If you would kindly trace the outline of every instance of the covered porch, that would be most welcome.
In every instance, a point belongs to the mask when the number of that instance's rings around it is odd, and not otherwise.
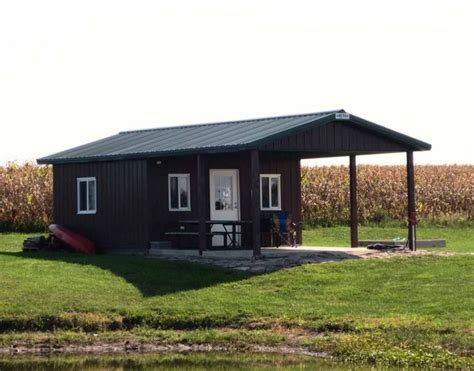
[[[350,209],[351,251],[356,251],[359,245],[358,228],[357,167],[357,156],[406,152],[406,172],[408,201],[406,206],[407,212],[407,236],[409,250],[416,251],[416,223],[414,151],[430,150],[430,145],[344,112],[339,112],[324,118],[272,136],[244,151],[226,154],[226,156],[239,157],[248,172],[242,188],[242,199],[248,197],[248,203],[245,221],[248,225],[250,237],[248,241],[254,258],[258,258],[273,251],[262,247],[262,224],[273,213],[278,210],[290,211],[297,222],[301,222],[301,175],[300,160],[306,159],[347,156],[348,162],[348,169],[350,180]],[[262,175],[272,174],[279,177],[288,165],[293,173],[291,177],[282,177],[281,192],[290,200],[281,204],[274,211],[262,208],[262,179]],[[209,232],[207,226],[209,222],[209,200],[205,197],[199,197],[197,204],[197,231],[199,255],[212,254],[207,249]],[[210,166],[215,154],[205,153],[198,153],[196,157],[197,195],[205,195],[208,191]],[[298,244],[302,243],[301,231],[298,235]]]

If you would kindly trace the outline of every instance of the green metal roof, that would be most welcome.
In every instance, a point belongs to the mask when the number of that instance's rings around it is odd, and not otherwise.
[[[336,120],[336,114],[345,113],[344,109],[324,112],[306,114],[207,124],[200,124],[121,132],[115,135],[93,142],[38,159],[38,164],[50,164],[76,162],[87,162],[133,158],[144,158],[177,154],[194,153],[213,153],[253,149],[272,140]],[[350,120],[353,124],[376,132],[381,135],[403,144],[412,150],[429,150],[431,145],[351,115]]]

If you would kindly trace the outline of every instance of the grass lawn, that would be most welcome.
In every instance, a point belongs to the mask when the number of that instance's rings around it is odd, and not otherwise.
[[[27,236],[20,234],[0,234],[0,345],[18,341],[34,342],[38,339],[53,341],[93,341],[124,338],[140,341],[228,343],[246,345],[254,343],[287,343],[330,352],[342,360],[400,365],[466,366],[472,363],[474,318],[474,256],[400,258],[387,260],[357,260],[309,265],[256,276],[217,268],[136,256],[102,255],[92,257],[69,253],[53,253],[25,254],[20,251],[21,241]],[[336,246],[341,234],[346,228],[333,228],[332,240]],[[310,235],[319,241],[321,229]],[[459,242],[458,250],[469,251]],[[93,339],[90,332],[98,332]],[[329,240],[329,227],[325,239]]]
[[[447,248],[434,248],[431,250],[440,251],[474,252],[474,225],[470,226],[448,227],[430,225],[426,226],[421,225],[417,227],[417,239],[445,239],[447,242]],[[347,226],[338,226],[334,227],[320,227],[308,228],[303,230],[303,240],[305,245],[310,246],[334,246],[341,247],[350,246],[350,228]],[[390,240],[398,237],[407,238],[407,228],[400,226],[383,226],[372,225],[368,226],[359,226],[359,240],[384,239]]]

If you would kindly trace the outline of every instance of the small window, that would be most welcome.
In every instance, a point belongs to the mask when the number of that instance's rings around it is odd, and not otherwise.
[[[169,202],[169,211],[191,211],[190,190],[190,174],[168,174]]]
[[[77,196],[78,214],[95,214],[96,212],[97,201],[96,192],[96,177],[88,177],[86,178],[77,178]]]
[[[260,177],[260,186],[261,208],[263,210],[281,210],[281,178],[280,174],[261,174]]]

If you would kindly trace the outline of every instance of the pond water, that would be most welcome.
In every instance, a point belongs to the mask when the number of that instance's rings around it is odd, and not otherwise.
[[[343,370],[368,369],[367,367],[361,368],[356,368],[352,365],[341,364],[328,359],[305,356],[276,354],[234,353],[209,353],[185,353],[104,355],[39,355],[31,356],[17,355],[0,357],[0,371],[13,370],[113,370],[154,370],[158,369],[167,370],[246,370],[252,369],[265,370],[275,369],[284,370]]]

